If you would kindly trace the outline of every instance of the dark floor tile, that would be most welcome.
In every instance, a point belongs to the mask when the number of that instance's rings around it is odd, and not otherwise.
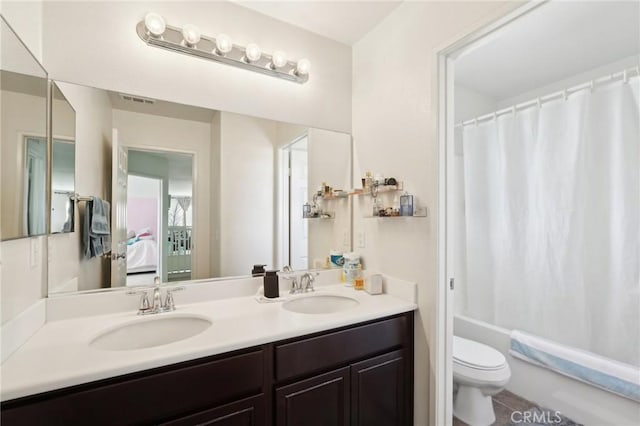
[[[452,426],[468,426],[468,425],[454,416],[453,419]]]
[[[511,415],[513,410],[497,401],[493,400],[493,405],[496,419],[492,426],[506,426],[510,424],[511,420]]]
[[[493,395],[493,400],[498,402],[514,411],[525,411],[535,406],[535,404],[513,393],[506,390],[503,391],[494,396]]]

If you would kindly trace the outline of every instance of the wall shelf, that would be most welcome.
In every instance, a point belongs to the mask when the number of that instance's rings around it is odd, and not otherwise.
[[[376,219],[374,218],[381,219],[400,219],[421,218],[426,218],[428,214],[424,213],[426,214],[415,214],[412,216],[371,216],[373,215],[367,216],[362,216],[366,219]]]
[[[322,200],[332,200],[337,199],[363,195],[364,196],[371,196],[371,190],[359,189],[352,189],[347,192],[337,193],[339,194],[322,195]],[[390,192],[401,191],[403,190],[403,182],[398,182],[398,185],[379,185],[377,188],[377,194]]]
[[[326,212],[316,216],[309,216],[307,217],[303,216],[303,219],[316,220],[330,220],[335,218],[335,213],[333,212]]]

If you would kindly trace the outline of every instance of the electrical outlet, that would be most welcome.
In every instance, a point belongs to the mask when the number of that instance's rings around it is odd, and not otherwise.
[[[357,234],[357,247],[360,248],[365,248],[366,243],[365,238],[365,232],[363,231],[358,231]]]
[[[30,255],[29,264],[31,269],[35,269],[39,266],[40,258],[40,238],[32,238],[30,241]]]
[[[349,237],[349,233],[347,229],[344,229],[343,232],[343,246],[347,246],[350,244]]]

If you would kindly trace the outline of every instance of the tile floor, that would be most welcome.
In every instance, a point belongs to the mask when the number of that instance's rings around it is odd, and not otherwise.
[[[515,411],[523,412],[537,405],[520,397],[506,390],[504,390],[493,397],[493,403],[496,419],[492,426],[508,426],[511,421],[511,414]],[[454,417],[453,420],[453,426],[468,426],[467,424]]]

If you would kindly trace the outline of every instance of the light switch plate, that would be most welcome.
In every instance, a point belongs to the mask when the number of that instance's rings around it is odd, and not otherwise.
[[[365,248],[366,244],[365,236],[365,232],[363,231],[358,231],[357,234],[357,247],[360,248]]]

